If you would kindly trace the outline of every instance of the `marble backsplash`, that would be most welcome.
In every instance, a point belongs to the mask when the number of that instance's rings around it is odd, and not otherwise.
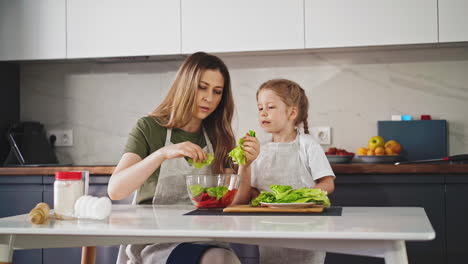
[[[256,130],[262,140],[267,138],[258,124],[255,95],[257,88],[262,82],[274,78],[289,78],[299,83],[306,90],[310,103],[309,122],[311,126],[330,126],[332,130],[332,145],[352,151],[367,144],[367,140],[377,133],[377,120],[390,120],[391,114],[409,114],[417,118],[422,114],[430,114],[433,119],[447,119],[449,126],[449,154],[468,153],[468,47],[407,47],[381,50],[362,49],[350,50],[332,50],[296,53],[270,54],[265,53],[247,54],[220,54],[230,69],[236,106],[236,112],[233,127],[238,137],[250,129]],[[174,77],[181,60],[168,61],[122,62],[109,63],[96,61],[23,63],[21,67],[21,120],[28,121],[33,120],[41,122],[49,129],[73,129],[74,146],[70,147],[57,147],[60,162],[84,165],[116,164],[121,157],[128,133],[138,118],[153,110],[161,101]]]

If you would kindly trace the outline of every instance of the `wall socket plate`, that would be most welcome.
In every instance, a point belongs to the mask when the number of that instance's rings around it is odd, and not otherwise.
[[[46,134],[47,135],[47,139],[50,141],[51,136],[55,136],[56,140],[54,146],[58,147],[65,146],[63,147],[73,146],[73,130],[71,129],[56,129],[52,130],[48,130]]]
[[[331,143],[331,127],[327,126],[313,126],[315,127],[311,127],[310,131],[311,135],[315,138],[318,143],[322,145],[330,145]]]

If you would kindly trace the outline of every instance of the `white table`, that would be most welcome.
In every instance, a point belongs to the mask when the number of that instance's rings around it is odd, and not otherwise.
[[[408,263],[406,251],[405,241],[427,241],[435,238],[435,233],[423,208],[405,207],[343,207],[342,216],[201,216],[183,216],[188,212],[195,209],[191,206],[148,206],[114,205],[111,216],[105,220],[57,220],[51,219],[44,225],[34,226],[28,222],[27,214],[0,219],[0,262],[11,262],[12,251],[18,249],[51,248],[147,243],[205,241],[217,241],[321,250],[332,252],[385,258],[385,263]]]

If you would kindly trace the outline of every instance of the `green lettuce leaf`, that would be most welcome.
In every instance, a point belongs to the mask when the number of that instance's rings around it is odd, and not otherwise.
[[[271,185],[270,188],[272,192],[277,200],[280,200],[287,196],[293,189],[291,186],[283,185]]]
[[[244,150],[242,148],[244,141],[243,137],[238,140],[238,145],[228,153],[229,157],[231,157],[234,163],[237,164],[242,165],[246,163],[246,159]],[[249,136],[255,137],[256,134],[255,131],[251,130],[249,130]]]
[[[205,188],[200,185],[196,184],[189,186],[192,196],[192,197],[196,197],[203,193],[204,191],[205,193]]]
[[[217,200],[219,200],[228,192],[228,188],[225,186],[219,186],[217,187],[210,187],[206,189],[206,191],[210,197],[216,197]]]
[[[251,206],[258,206],[262,203],[301,203],[312,202],[329,207],[331,204],[326,192],[319,189],[305,188],[294,189],[290,186],[284,185],[270,185],[271,192],[262,191],[259,196],[251,201]]]
[[[259,206],[260,204],[260,202],[272,203],[276,200],[274,195],[272,193],[264,191],[261,191],[260,195],[256,198],[251,201],[251,206]]]
[[[189,158],[187,162],[196,168],[200,169],[201,168],[204,166],[207,166],[211,164],[214,159],[214,157],[211,153],[207,153],[207,156],[208,158],[202,162],[194,162],[192,158]]]

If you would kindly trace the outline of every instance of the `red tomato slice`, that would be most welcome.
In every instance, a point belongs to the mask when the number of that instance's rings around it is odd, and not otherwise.
[[[232,202],[237,192],[237,189],[235,189],[228,191],[221,199],[221,203],[222,207],[226,207],[230,205]]]

